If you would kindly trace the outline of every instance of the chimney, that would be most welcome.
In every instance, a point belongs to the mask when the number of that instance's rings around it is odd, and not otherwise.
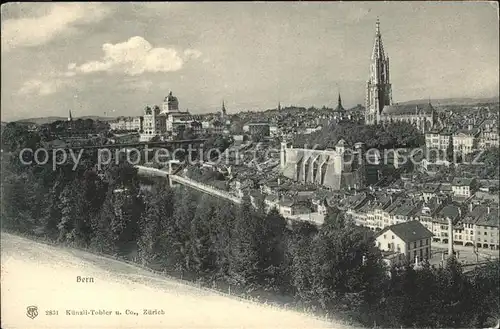
[[[472,212],[473,208],[473,206],[472,201],[469,205],[469,211]]]
[[[453,223],[451,218],[448,218],[448,233],[449,237],[448,242],[448,257],[454,256],[453,255]]]
[[[490,205],[488,205],[487,208],[487,214],[489,215],[491,210]]]

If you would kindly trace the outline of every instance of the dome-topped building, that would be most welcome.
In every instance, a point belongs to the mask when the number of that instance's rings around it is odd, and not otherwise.
[[[177,97],[173,96],[172,92],[170,91],[168,95],[164,98],[163,105],[163,112],[165,113],[178,112],[179,110],[179,103]]]

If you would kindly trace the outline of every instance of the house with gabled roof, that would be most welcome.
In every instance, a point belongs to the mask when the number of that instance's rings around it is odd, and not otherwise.
[[[392,262],[405,262],[403,261],[419,263],[423,260],[431,258],[431,240],[433,236],[432,232],[430,231],[418,221],[414,220],[385,227],[384,229],[377,233],[375,241],[378,248],[383,252],[390,252],[398,254],[398,257],[391,257]]]

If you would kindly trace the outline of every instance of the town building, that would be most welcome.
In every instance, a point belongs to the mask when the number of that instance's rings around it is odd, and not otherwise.
[[[384,252],[393,252],[397,254],[396,260],[399,262],[411,262],[415,261],[417,263],[431,258],[431,241],[433,234],[424,226],[418,221],[414,220],[414,221],[405,222],[389,226],[385,228],[377,234],[375,239],[377,247]]]
[[[163,134],[166,132],[166,115],[162,114],[160,108],[157,106],[152,107],[146,106],[144,110],[142,131],[140,134],[140,141],[148,141],[155,136]]]
[[[163,102],[163,109],[161,114],[165,116],[166,120],[166,131],[170,132],[174,131],[174,126],[183,125],[189,120],[191,116],[188,111],[183,111],[179,110],[179,102],[177,97],[173,96],[171,90],[165,98]]]
[[[251,135],[261,134],[262,136],[266,137],[270,136],[270,124],[266,122],[251,122],[253,123],[248,123],[243,126],[243,131]]]
[[[116,119],[109,122],[109,123],[111,130],[118,131],[122,130],[125,131],[135,131],[139,132],[142,130],[144,117],[142,116],[139,116],[135,117],[119,117]]]
[[[499,209],[489,204],[475,204],[470,203],[468,211],[460,222],[460,224],[455,232],[454,240],[456,244],[480,248],[488,248],[494,250],[499,250]]]
[[[426,147],[429,149],[434,149],[443,151],[447,151],[451,143],[454,153],[465,155],[473,152],[479,148],[480,129],[454,129],[446,128],[441,130],[430,131],[425,134]]]
[[[487,119],[481,124],[480,129],[478,147],[483,150],[485,150],[494,147],[499,147],[499,134],[497,120]]]
[[[453,180],[451,185],[454,196],[468,198],[472,196],[476,189],[476,180],[473,178],[465,178],[455,177]]]

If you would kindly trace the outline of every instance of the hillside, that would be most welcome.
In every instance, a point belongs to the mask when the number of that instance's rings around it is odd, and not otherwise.
[[[57,248],[13,235],[1,233],[1,247],[2,286],[9,289],[2,289],[2,324],[4,328],[34,328],[35,323],[37,328],[215,328],[333,328],[343,329],[349,327],[340,323],[331,323],[296,312],[244,301],[169,279],[128,264],[77,250]],[[81,310],[111,311],[110,315],[69,315],[70,311],[85,312]],[[38,307],[38,316],[32,320],[26,316],[26,307],[31,305]],[[151,315],[144,315],[144,309],[159,310],[159,314]],[[92,278],[92,282],[77,282],[77,277]],[[45,313],[50,310],[59,312],[57,316],[50,316]]]
[[[29,118],[25,119],[17,120],[16,122],[24,123],[28,122],[30,123],[34,123],[38,125],[49,123],[60,120],[64,121],[67,120],[67,117],[48,116],[50,117],[48,117]],[[89,119],[103,121],[108,121],[116,119],[114,118],[116,117],[111,117],[89,116],[83,116],[81,117],[73,118],[74,120],[83,119],[81,120]]]
[[[473,105],[483,103],[499,103],[499,97],[491,97],[489,98],[453,98],[435,99],[431,99],[431,103],[435,105],[439,105],[443,106],[450,105]],[[426,103],[430,100],[428,99],[421,99],[419,100],[415,100],[400,102],[397,104],[406,105]]]

